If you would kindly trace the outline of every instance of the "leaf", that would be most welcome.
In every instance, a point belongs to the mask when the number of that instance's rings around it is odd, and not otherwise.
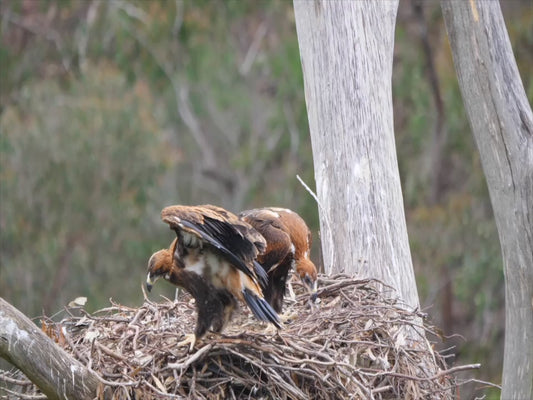
[[[87,322],[88,320],[86,316],[83,316],[81,319],[76,322],[75,326],[83,326],[90,325]]]
[[[366,350],[366,353],[370,359],[374,362],[375,362],[377,358],[373,353],[370,347]]]
[[[99,337],[100,336],[98,331],[87,331],[85,335],[84,336],[84,341],[89,342],[90,342],[95,339]]]
[[[153,358],[153,356],[151,355],[144,354],[142,351],[138,350],[135,351],[135,356],[134,360],[137,364],[138,365],[143,366],[148,364]]]
[[[380,356],[378,357],[377,358],[377,362],[378,360],[380,366],[383,370],[387,371],[389,370],[391,366],[387,359],[384,357]]]
[[[166,388],[165,387],[157,377],[153,374],[152,373],[152,377],[156,385],[160,391],[166,394],[167,392]]]
[[[172,376],[168,376],[165,380],[165,385],[167,385],[167,386],[171,384],[175,381],[175,378]]]
[[[403,331],[404,330],[400,330],[397,335],[395,339],[395,347],[397,350],[401,348],[401,347],[405,347],[407,343],[405,335]]]
[[[78,297],[68,303],[68,307],[80,307],[85,305],[87,301],[87,297]]]

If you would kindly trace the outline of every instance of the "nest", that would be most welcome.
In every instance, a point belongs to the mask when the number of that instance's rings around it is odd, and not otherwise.
[[[279,332],[253,318],[245,307],[241,307],[222,334],[207,334],[189,354],[188,348],[176,346],[185,334],[193,332],[196,322],[195,302],[184,292],[176,301],[165,300],[158,304],[147,299],[139,309],[116,304],[91,314],[82,310],[79,316],[71,315],[59,322],[49,321],[43,324],[45,331],[76,358],[99,375],[102,383],[98,398],[111,394],[118,399],[158,399],[181,398],[208,399],[243,398],[310,399],[389,399],[452,398],[458,383],[455,372],[476,367],[466,366],[447,369],[444,358],[434,350],[426,338],[435,334],[435,330],[424,322],[422,313],[409,311],[397,301],[383,294],[382,285],[370,280],[359,280],[343,275],[331,277],[319,276],[319,304],[312,304],[300,285],[295,286],[296,301],[286,300],[284,309],[285,327]],[[23,385],[20,377],[12,376],[23,388],[20,393],[32,393],[32,399],[40,392]]]

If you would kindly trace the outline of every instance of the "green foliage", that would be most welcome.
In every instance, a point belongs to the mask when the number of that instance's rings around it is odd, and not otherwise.
[[[91,66],[89,73],[69,83],[65,90],[54,80],[29,82],[20,90],[16,107],[8,107],[1,116],[0,127],[2,134],[2,155],[0,159],[2,183],[1,247],[2,293],[8,298],[25,298],[24,310],[35,312],[43,306],[48,313],[55,310],[76,294],[88,296],[92,307],[98,306],[111,296],[121,301],[139,298],[139,289],[144,265],[139,263],[153,247],[154,223],[146,215],[157,210],[160,196],[156,182],[165,172],[161,152],[161,134],[157,129],[161,122],[154,119],[152,110],[157,105],[143,82],[131,88],[123,75],[114,68],[104,64]]]
[[[6,298],[21,299],[20,307],[30,314],[57,309],[73,296],[86,295],[93,306],[112,297],[125,302],[138,301],[140,294],[139,286],[150,252],[168,244],[173,237],[158,218],[160,208],[171,203],[217,203],[236,211],[243,207],[270,204],[309,209],[317,228],[317,214],[312,200],[294,178],[298,172],[308,182],[312,182],[312,162],[303,97],[301,73],[291,5],[284,2],[243,6],[241,2],[184,2],[182,6],[174,2],[97,2],[71,1],[58,5],[53,1],[43,8],[19,8],[15,1],[2,4],[16,17],[6,27],[8,35],[30,35],[31,41],[4,42],[0,48],[9,68],[7,97],[1,97],[5,109],[1,116],[2,138],[2,194],[2,274]],[[210,165],[196,139],[202,134],[215,157]],[[198,124],[200,133],[182,116],[187,107]],[[41,31],[33,30],[32,19],[48,21]],[[252,61],[247,71],[240,70],[248,55]],[[40,282],[34,269],[42,271],[47,283]],[[38,259],[34,267],[23,267],[31,259]],[[46,40],[45,33],[56,35],[57,41]],[[25,275],[26,286],[14,284]],[[255,39],[258,45],[256,52],[250,50]],[[258,34],[264,26],[268,29],[263,36]],[[35,66],[43,72],[36,75]],[[185,89],[185,100],[179,98]]]

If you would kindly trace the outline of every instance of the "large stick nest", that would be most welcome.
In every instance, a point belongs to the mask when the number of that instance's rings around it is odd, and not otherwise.
[[[207,334],[189,354],[187,347],[176,347],[184,335],[193,332],[196,322],[196,313],[193,301],[186,293],[181,294],[178,301],[153,302],[147,299],[139,309],[116,304],[91,314],[84,311],[78,316],[71,315],[59,322],[43,323],[44,330],[77,359],[100,375],[102,383],[99,399],[112,393],[117,399],[217,398],[336,399],[387,399],[452,398],[457,382],[453,373],[473,366],[457,367],[447,370],[442,356],[435,352],[426,338],[435,334],[434,329],[426,324],[421,313],[409,311],[395,300],[382,295],[383,285],[370,280],[359,280],[343,275],[319,278],[319,304],[310,304],[302,287],[296,285],[296,301],[285,300],[285,315],[291,315],[280,332],[256,321],[244,306],[236,312],[232,321],[222,334]],[[21,393],[38,394],[18,377],[12,375],[22,386]]]

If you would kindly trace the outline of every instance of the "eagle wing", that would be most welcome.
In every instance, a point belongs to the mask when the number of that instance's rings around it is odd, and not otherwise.
[[[286,226],[280,221],[279,216],[274,210],[266,209],[255,209],[244,211],[239,214],[240,218],[255,228],[266,240],[267,247],[263,254],[259,255],[258,260],[265,270],[269,273],[278,267],[290,252],[294,252],[294,247]]]
[[[185,206],[177,205],[164,208],[161,213],[161,217],[180,237],[180,232],[185,232],[193,235],[204,243],[214,248],[227,260],[238,269],[254,280],[259,281],[264,288],[268,279],[265,270],[255,260],[266,248],[266,241],[252,226],[241,220],[234,214],[222,208],[211,205],[193,206]]]

